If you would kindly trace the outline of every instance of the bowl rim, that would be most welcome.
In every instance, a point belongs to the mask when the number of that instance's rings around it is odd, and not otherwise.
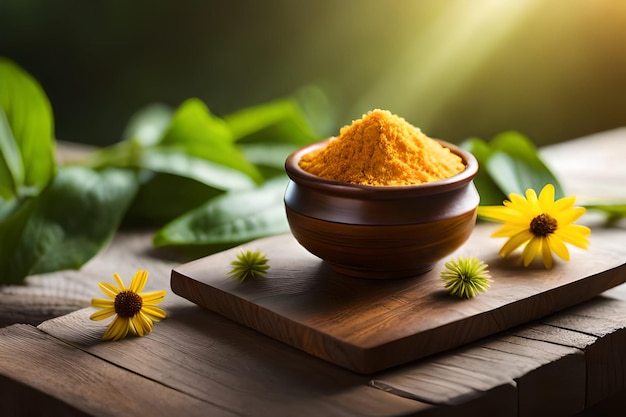
[[[329,192],[345,195],[364,195],[373,194],[383,196],[416,195],[439,193],[459,188],[472,181],[478,172],[479,165],[476,157],[472,154],[451,143],[438,139],[433,139],[460,157],[465,165],[465,169],[453,176],[439,180],[420,184],[380,186],[348,183],[324,178],[310,173],[300,167],[298,163],[302,156],[325,145],[335,137],[330,138],[304,146],[291,153],[285,160],[285,170],[290,179],[297,183]]]

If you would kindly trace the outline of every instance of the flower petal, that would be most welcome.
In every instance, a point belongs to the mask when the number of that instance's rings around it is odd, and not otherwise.
[[[544,265],[546,269],[551,269],[553,265],[553,259],[551,250],[549,245],[544,241],[542,245],[542,256]]]
[[[525,199],[523,196],[515,194],[510,195],[511,201],[504,201],[503,205],[515,211],[524,218],[529,217],[534,217],[538,211],[538,207],[534,204]]]
[[[479,206],[477,210],[477,214],[482,217],[498,221],[508,221],[514,213],[514,212],[507,207],[501,206]]]
[[[151,320],[142,313],[140,312],[131,319],[137,332],[138,336],[143,336],[151,332],[153,328],[153,324]]]
[[[569,197],[564,197],[560,199],[555,202],[551,210],[555,213],[565,210],[574,206],[576,200],[576,196],[567,196]]]
[[[141,310],[147,317],[157,322],[165,318],[166,318],[166,312],[162,309],[159,307],[154,306],[150,305],[144,305]]]
[[[148,333],[152,331],[154,325],[153,322],[147,315],[140,311],[139,315],[143,321],[147,332]]]
[[[587,210],[583,207],[573,207],[568,209],[567,209],[554,214],[554,216],[557,220],[559,227],[565,226],[574,222],[583,215]]]
[[[107,295],[113,299],[118,295],[120,291],[118,288],[111,284],[104,282],[99,282],[98,285],[101,290]]]
[[[518,247],[532,239],[534,235],[528,230],[524,230],[516,235],[511,237],[502,247],[499,252],[501,256],[505,257],[514,250],[518,248]]]
[[[569,250],[560,238],[554,234],[552,234],[547,236],[547,243],[551,250],[558,256],[565,261],[569,261],[570,257]]]
[[[530,204],[534,204],[538,201],[536,192],[532,189],[527,189],[525,194],[526,198],[526,199]]]
[[[550,184],[546,184],[541,191],[539,195],[538,202],[542,212],[548,213],[551,212],[553,205],[554,205],[555,191],[554,185]]]
[[[523,264],[526,268],[532,261],[539,253],[541,249],[542,245],[542,238],[533,237],[528,243],[524,249],[522,255],[523,260]]]
[[[97,321],[105,319],[115,314],[115,312],[114,308],[104,308],[106,309],[95,312],[90,316],[90,320]]]
[[[141,297],[143,301],[144,305],[152,305],[156,304],[160,302],[164,299],[166,295],[166,291],[162,290],[158,290],[160,291],[155,291],[143,293],[139,294]]]
[[[130,323],[130,328],[132,329],[133,333],[141,337],[145,335],[145,332],[142,325],[141,319],[140,319],[138,314],[129,319]]]
[[[583,249],[588,249],[589,243],[587,236],[592,232],[588,227],[580,225],[568,225],[567,227],[561,228],[553,233],[563,241]]]
[[[141,292],[145,286],[147,281],[148,276],[148,272],[144,270],[138,270],[134,276],[131,282],[129,289],[134,292],[137,293]]]
[[[129,319],[116,316],[114,320],[110,324],[102,338],[105,340],[111,340],[115,341],[124,338],[128,334],[129,328]]]
[[[128,333],[132,335],[138,335],[138,331],[133,320],[133,318],[128,318],[129,327],[128,328]]]
[[[119,292],[122,292],[126,290],[127,289],[124,284],[119,274],[115,273],[113,275],[119,286]]]
[[[114,300],[108,299],[97,298],[93,298],[91,301],[91,306],[97,308],[113,308],[114,306]]]
[[[520,225],[516,224],[506,223],[493,233],[492,233],[491,237],[510,237],[515,235],[529,228],[529,222],[524,225]]]

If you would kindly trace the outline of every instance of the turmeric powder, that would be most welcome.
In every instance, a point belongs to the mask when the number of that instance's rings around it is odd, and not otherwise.
[[[330,139],[327,145],[304,155],[299,162],[300,167],[309,173],[325,178],[348,183],[378,186],[412,185],[435,181],[450,177],[464,170],[465,166],[462,159],[435,140],[430,138],[403,119],[385,110],[376,109],[371,111],[348,126],[341,128],[339,137]]]

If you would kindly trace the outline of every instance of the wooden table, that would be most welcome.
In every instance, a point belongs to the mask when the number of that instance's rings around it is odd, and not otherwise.
[[[626,285],[621,285],[575,307],[479,341],[399,367],[369,375],[357,374],[316,358],[199,307],[169,291],[163,306],[168,310],[168,318],[155,326],[154,332],[143,338],[131,338],[113,343],[101,343],[102,323],[90,322],[89,298],[101,295],[96,283],[109,280],[116,271],[128,280],[139,267],[150,271],[149,289],[169,288],[171,269],[184,260],[151,248],[151,231],[120,232],[110,245],[79,271],[66,271],[28,278],[25,286],[0,287],[0,327],[0,359],[0,416],[44,415],[179,416],[305,415],[360,416],[418,415],[423,416],[495,416],[622,415],[626,390]],[[626,127],[548,147],[541,152],[562,181],[568,194],[576,194],[582,199],[607,196],[626,198],[626,163]],[[626,243],[626,224],[622,222],[613,227],[624,230]]]

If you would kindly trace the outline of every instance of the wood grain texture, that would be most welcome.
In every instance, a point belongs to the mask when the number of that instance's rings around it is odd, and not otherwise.
[[[40,324],[39,329],[88,353],[137,374],[198,398],[210,398],[220,406],[243,415],[250,415],[250,410],[264,410],[261,415],[313,415],[408,415],[413,413],[426,416],[490,415],[516,416],[518,408],[518,391],[524,393],[519,400],[534,404],[541,403],[547,395],[568,401],[560,401],[561,409],[580,405],[585,398],[578,387],[584,384],[584,375],[580,375],[580,360],[571,360],[573,349],[554,344],[530,342],[509,336],[458,349],[396,370],[379,373],[370,377],[356,374],[315,358],[207,311],[181,301],[168,309],[169,318],[155,326],[154,332],[143,338],[128,339],[114,343],[101,343],[103,325],[88,321],[90,308]]]
[[[448,411],[423,402],[404,398],[368,386],[369,378],[348,371],[301,352],[201,308],[182,303],[168,309],[169,317],[156,325],[152,333],[142,338],[130,338],[115,342],[101,342],[102,325],[89,321],[90,308],[42,323],[38,329],[102,360],[195,398],[207,401],[219,408],[238,415],[363,416],[411,415],[427,411],[426,415],[445,416]]]
[[[592,406],[617,393],[626,390],[626,358],[624,354],[626,343],[626,302],[605,297],[599,297],[589,302],[555,315],[544,321],[549,325],[582,333],[597,338],[593,343],[588,345],[584,348],[587,367],[587,389],[586,400],[587,406]]]
[[[178,415],[199,416],[213,415],[220,416],[231,416],[236,415],[210,403],[190,396],[96,358],[55,339],[30,326],[24,325],[15,325],[0,329],[0,416],[47,415],[52,416],[61,415],[134,416],[144,415],[169,417]]]
[[[517,389],[507,393],[500,390],[496,398],[490,397],[492,406],[510,404],[514,405],[514,415],[524,416],[543,415],[560,416],[571,415],[583,410],[585,405],[585,364],[583,355],[580,350],[549,343],[529,340],[510,334],[493,338],[489,338],[452,351],[448,354],[438,355],[428,360],[377,376],[375,384],[385,386],[423,401],[425,396],[443,404],[467,401],[468,397],[480,395],[484,391],[509,384]]]
[[[512,335],[507,337],[501,337],[488,347],[517,356],[522,356],[537,362],[538,366],[515,378],[518,389],[518,416],[527,417],[540,415],[561,416],[569,416],[585,409],[586,371],[585,355],[580,350],[555,344],[531,340]]]
[[[626,246],[622,245],[625,231],[618,229],[594,229],[589,251],[575,251],[570,263],[558,263],[550,271],[537,264],[523,269],[518,258],[499,258],[497,253],[502,241],[488,237],[497,225],[479,224],[466,244],[453,255],[472,255],[488,262],[494,282],[488,292],[470,300],[458,300],[444,293],[439,275],[444,262],[438,263],[434,270],[418,277],[380,282],[348,277],[335,273],[321,261],[300,247],[290,234],[247,243],[244,247],[263,250],[270,260],[271,269],[262,280],[239,283],[226,276],[239,247],[174,268],[170,285],[174,292],[202,306],[311,354],[357,372],[370,373],[438,353],[536,319],[586,300],[626,280]]]
[[[372,395],[360,385],[367,382],[390,395],[415,400],[418,415],[517,415],[517,410],[526,410],[524,414],[551,415],[571,415],[579,410],[585,399],[585,363],[581,353],[591,356],[596,352],[585,350],[594,343],[597,337],[547,324],[534,323],[400,368],[372,375],[370,379],[328,364],[218,316],[179,300],[168,310],[169,318],[156,326],[153,333],[141,339],[129,339],[115,343],[101,343],[102,324],[88,321],[91,308],[40,324],[40,329],[89,353],[133,372],[201,398],[218,398],[219,404],[238,403],[235,412],[247,415],[261,407],[267,407],[266,400],[257,398],[266,395],[266,387],[273,387],[272,399],[278,402],[291,400],[289,411],[305,413],[308,407],[321,407],[329,415],[349,415],[345,408],[352,402],[360,403]],[[340,398],[347,403],[321,406],[311,401],[312,396],[323,403]],[[269,406],[268,416],[287,411],[283,406]],[[243,404],[233,399],[242,392],[248,393]],[[593,304],[602,305],[603,296],[582,305]],[[569,315],[567,311],[544,319],[549,322],[561,315]],[[397,403],[397,410],[405,410],[406,403]],[[602,332],[611,334],[610,326],[604,325]],[[386,412],[393,408],[385,399]],[[300,408],[292,403],[306,402]],[[623,350],[626,343],[614,346]],[[614,332],[620,325],[614,321]],[[549,414],[538,410],[550,410]]]
[[[515,335],[534,340],[539,340],[579,349],[584,353],[586,370],[586,407],[591,409],[626,390],[626,364],[624,356],[626,345],[626,302],[623,298],[624,285],[589,301],[544,318],[540,324],[536,322],[515,330]],[[596,414],[600,415],[622,415],[620,414]],[[601,405],[598,409],[605,409]]]

